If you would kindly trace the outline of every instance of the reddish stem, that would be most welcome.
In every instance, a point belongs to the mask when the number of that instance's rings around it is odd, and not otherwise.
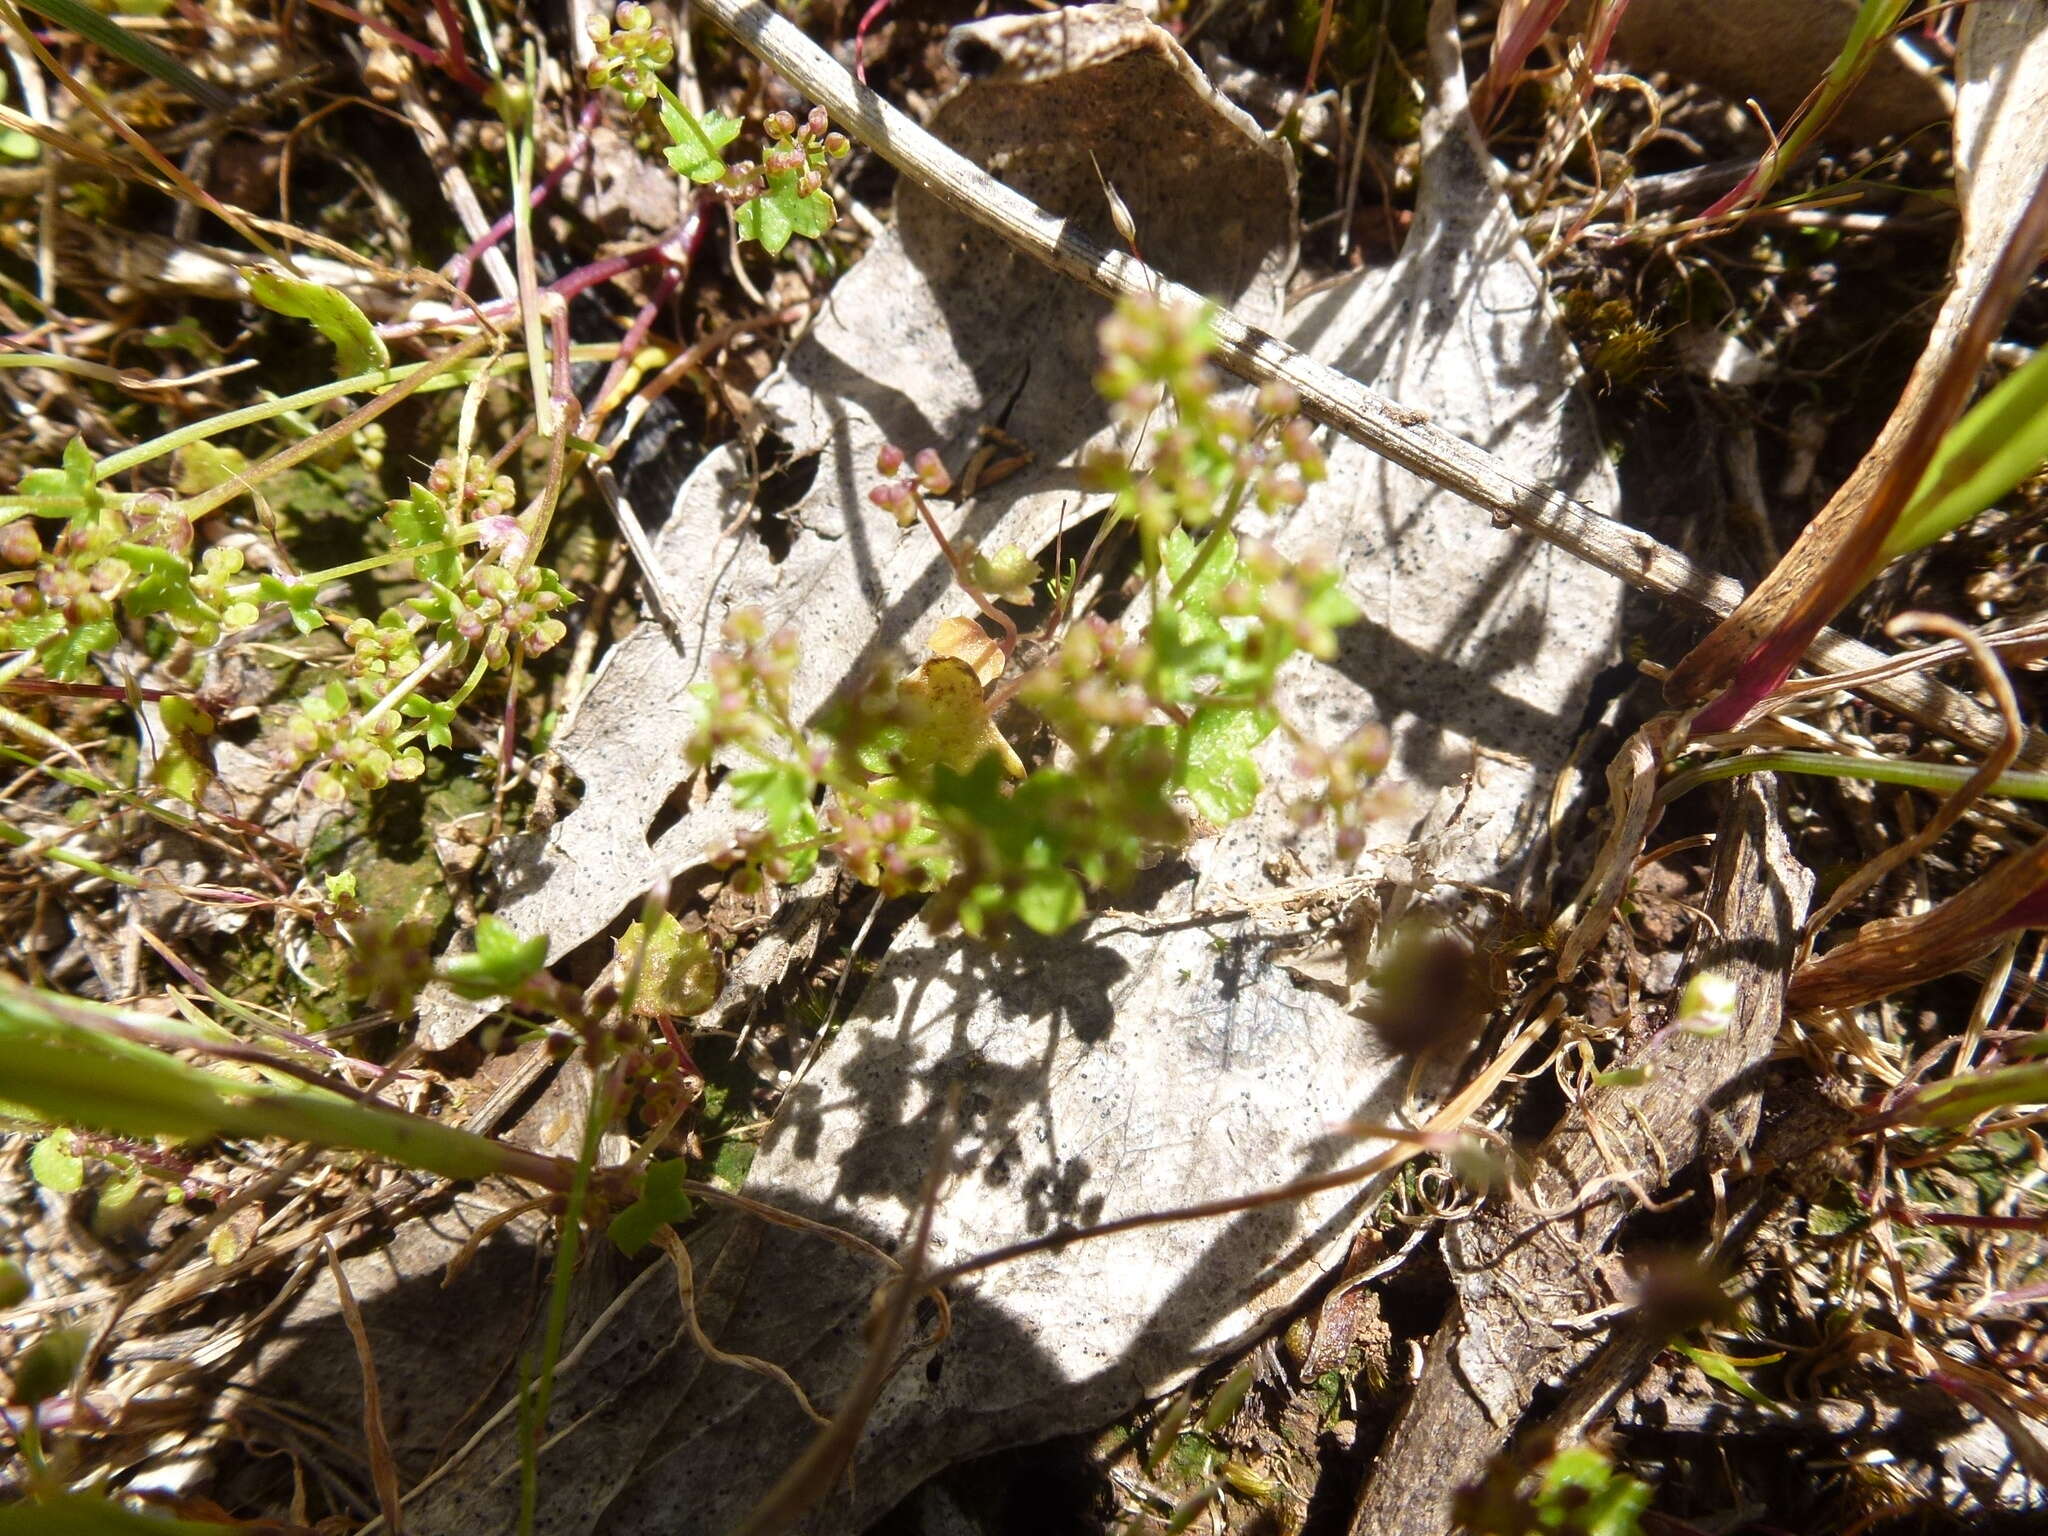
[[[708,212],[719,200],[707,193],[696,200],[680,229],[662,247],[670,252],[671,268],[661,276],[654,294],[644,304],[620,340],[619,351],[594,396],[588,422],[592,430],[610,409],[610,398],[631,365],[631,359],[645,339],[660,312],[688,278],[708,227]]]
[[[866,85],[864,43],[869,31],[889,9],[893,0],[872,0],[857,24],[855,36],[856,77],[860,84]]]
[[[369,16],[340,0],[311,0],[314,5],[340,18],[367,29],[446,73],[459,84],[479,94],[487,91],[488,85],[464,59],[422,42],[378,19]]]
[[[568,171],[589,146],[590,136],[602,105],[602,98],[593,96],[585,104],[579,117],[577,129],[564,153],[531,190],[530,207],[537,210],[556,189]],[[516,209],[505,213],[480,238],[448,264],[447,275],[458,290],[465,290],[482,255],[505,238],[514,228]]]
[[[478,78],[467,57],[461,23],[451,0],[434,0],[435,10],[447,39],[446,52],[449,72],[457,77]]]

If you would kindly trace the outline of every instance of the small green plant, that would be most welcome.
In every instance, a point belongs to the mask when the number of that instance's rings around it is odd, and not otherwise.
[[[1106,451],[1085,466],[1090,485],[1109,496],[1111,519],[1135,532],[1142,596],[1120,622],[1092,616],[1046,623],[1047,659],[1005,681],[1020,636],[999,605],[1027,603],[1039,572],[1019,550],[987,557],[948,541],[932,502],[951,488],[936,453],[883,449],[871,499],[906,527],[923,520],[998,639],[972,623],[950,631],[946,650],[905,675],[873,677],[810,723],[795,719],[789,698],[800,642],[790,629],[771,635],[757,613],[736,614],[702,693],[706,718],[691,747],[696,763],[731,762],[737,803],[763,816],[729,856],[742,883],[797,880],[829,849],[859,878],[891,894],[931,893],[930,919],[989,935],[1016,921],[1045,934],[1064,930],[1085,912],[1088,892],[1118,888],[1159,850],[1184,845],[1202,821],[1219,825],[1249,813],[1261,786],[1253,752],[1276,728],[1293,740],[1299,771],[1319,786],[1292,808],[1301,824],[1329,821],[1346,856],[1362,847],[1371,781],[1387,760],[1385,733],[1371,727],[1334,750],[1309,741],[1276,706],[1281,667],[1300,652],[1327,660],[1355,610],[1327,564],[1286,560],[1269,544],[1237,532],[1250,510],[1281,517],[1322,473],[1321,454],[1287,391],[1268,387],[1253,404],[1226,397],[1209,362],[1212,340],[1206,315],[1147,302],[1124,304],[1104,326],[1100,390],[1131,435],[1165,418],[1145,466]],[[1030,716],[1042,759],[1027,766],[996,722],[1012,699]]]
[[[670,145],[663,153],[671,168],[694,183],[712,189],[735,206],[735,225],[741,238],[755,241],[771,254],[779,253],[794,233],[817,239],[836,223],[837,207],[822,186],[830,163],[849,154],[850,141],[830,128],[824,110],[814,107],[801,123],[788,111],[771,112],[762,124],[768,142],[760,161],[725,162],[726,151],[741,133],[742,121],[717,110],[692,114],[658,76],[675,58],[674,45],[647,6],[623,0],[611,19],[593,13],[586,26],[597,53],[585,75],[592,91],[613,90],[635,112],[654,99]]]
[[[1459,1525],[1483,1536],[1641,1536],[1641,1517],[1652,1501],[1652,1488],[1616,1469],[1610,1457],[1596,1446],[1582,1443],[1557,1450],[1540,1444],[1520,1454],[1504,1454],[1496,1459],[1479,1485],[1461,1491],[1453,1506]]]

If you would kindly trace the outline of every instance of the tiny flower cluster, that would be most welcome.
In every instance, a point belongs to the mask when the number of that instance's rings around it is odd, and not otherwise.
[[[1316,793],[1290,804],[1288,812],[1297,825],[1306,829],[1326,822],[1332,829],[1335,850],[1340,858],[1353,859],[1364,851],[1367,825],[1388,808],[1385,795],[1374,782],[1386,770],[1391,754],[1391,741],[1386,729],[1375,721],[1362,727],[1333,749],[1305,741],[1298,743],[1295,770],[1303,778],[1321,780]]]
[[[426,763],[423,746],[448,747],[454,715],[488,672],[505,669],[515,653],[537,659],[565,638],[568,626],[558,615],[574,598],[554,572],[533,562],[532,534],[526,517],[513,514],[518,498],[513,481],[472,457],[464,467],[439,459],[406,499],[388,504],[384,520],[395,550],[409,558],[425,589],[376,619],[356,617],[341,632],[350,652],[341,677],[329,680],[301,699],[287,726],[288,738],[309,766],[309,782],[316,794],[331,800],[422,776]],[[429,695],[458,679],[442,699]]]
[[[769,142],[757,171],[747,162],[747,173],[732,185],[733,194],[740,197],[761,197],[772,187],[786,183],[797,199],[809,199],[821,192],[830,160],[845,158],[852,146],[843,134],[830,130],[828,116],[822,107],[812,107],[801,124],[788,110],[771,113],[762,123]]]
[[[1276,703],[1280,668],[1301,651],[1328,660],[1356,611],[1327,562],[1286,560],[1270,544],[1239,536],[1233,524],[1251,507],[1276,515],[1299,503],[1324,463],[1290,390],[1268,386],[1250,405],[1222,394],[1206,317],[1156,304],[1127,304],[1102,328],[1106,359],[1098,381],[1116,416],[1133,429],[1169,409],[1143,469],[1116,457],[1097,460],[1094,476],[1136,528],[1146,591],[1120,622],[1086,614],[1066,624],[1049,656],[1008,688],[1051,738],[1044,762],[1030,770],[995,724],[1000,699],[983,696],[1004,667],[977,676],[956,633],[914,675],[871,680],[823,719],[821,749],[792,718],[787,704],[796,640],[785,632],[770,645],[758,616],[727,631],[734,652],[712,663],[706,722],[691,750],[698,763],[735,750],[762,765],[731,775],[737,802],[764,811],[767,822],[731,855],[749,883],[805,870],[821,846],[835,851],[853,875],[891,895],[929,891],[928,921],[995,935],[1014,920],[1045,933],[1065,929],[1085,912],[1088,892],[1124,884],[1161,848],[1183,845],[1197,823],[1222,824],[1250,811],[1261,781],[1253,750],[1282,723]],[[907,527],[923,518],[983,616],[1005,625],[990,600],[1026,604],[1041,572],[1023,549],[1005,548],[992,558],[945,537],[928,502],[953,488],[938,454],[883,446],[869,499]],[[1387,762],[1386,735],[1374,726],[1331,752],[1297,741],[1300,769],[1322,783],[1296,817],[1333,824],[1341,853],[1357,853],[1375,803],[1366,788]],[[1010,624],[1008,644],[988,643],[1006,664],[1019,636]],[[812,811],[827,791],[822,822]]]
[[[868,500],[893,516],[899,527],[908,528],[916,522],[928,496],[944,496],[952,490],[952,479],[935,450],[929,447],[919,450],[913,459],[906,460],[904,450],[886,442],[877,453],[875,469],[885,480],[868,491]]]
[[[709,683],[703,695],[708,706],[705,721],[685,749],[693,767],[707,766],[717,754],[736,749],[762,754],[786,745],[794,734],[789,715],[789,692],[798,659],[799,643],[795,629],[785,626],[770,634],[760,610],[751,607],[738,610],[723,624],[722,637],[727,649],[714,654],[708,661]]]
[[[596,51],[585,77],[592,91],[613,91],[635,112],[654,99],[670,143],[663,156],[674,171],[735,205],[734,225],[741,238],[755,241],[771,254],[779,253],[794,233],[817,239],[836,223],[837,207],[824,188],[829,164],[850,154],[850,140],[831,129],[824,109],[812,108],[801,121],[787,110],[771,113],[762,123],[767,141],[761,161],[726,162],[726,152],[741,133],[741,121],[716,109],[693,114],[659,77],[675,56],[674,42],[653,21],[647,6],[629,2],[619,5],[611,19],[593,15],[587,29]]]
[[[1122,305],[1101,327],[1106,360],[1095,381],[1118,420],[1130,430],[1140,429],[1161,406],[1171,404],[1174,420],[1156,435],[1152,460],[1141,472],[1114,449],[1098,450],[1083,467],[1090,486],[1115,495],[1118,514],[1138,522],[1149,538],[1162,538],[1173,528],[1202,529],[1219,519],[1228,522],[1247,499],[1269,515],[1299,506],[1309,485],[1325,478],[1326,466],[1309,424],[1298,416],[1295,391],[1275,381],[1261,388],[1252,407],[1222,395],[1222,379],[1207,359],[1214,341],[1205,312],[1180,309],[1154,300]]]
[[[637,110],[658,90],[658,75],[675,61],[676,47],[664,28],[656,26],[648,6],[623,0],[609,20],[599,11],[588,16],[585,29],[597,52],[586,69],[586,84],[591,91],[616,90],[630,109]]]
[[[211,645],[223,632],[247,627],[260,617],[257,597],[286,601],[302,629],[319,625],[309,587],[270,576],[238,584],[245,558],[237,548],[216,546],[195,553],[194,527],[182,503],[158,491],[118,497],[99,488],[94,462],[79,440],[72,440],[61,469],[36,469],[24,476],[18,495],[27,504],[0,528],[0,588],[0,648],[33,650],[47,677],[70,682],[93,675],[93,656],[111,649],[119,640],[118,619],[157,619],[193,645]],[[47,541],[32,519],[43,508],[66,521]]]

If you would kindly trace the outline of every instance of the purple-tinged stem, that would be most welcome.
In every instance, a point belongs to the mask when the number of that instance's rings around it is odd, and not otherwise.
[[[602,105],[602,98],[593,96],[584,106],[578,120],[577,129],[564,153],[532,189],[529,205],[536,210],[551,196],[567,173],[589,146],[591,133]],[[449,262],[445,273],[458,290],[465,290],[482,255],[505,238],[515,226],[515,211],[507,211],[473,244]]]

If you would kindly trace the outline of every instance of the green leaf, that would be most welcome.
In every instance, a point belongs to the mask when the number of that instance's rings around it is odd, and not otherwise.
[[[39,648],[39,657],[44,671],[53,680],[70,682],[88,680],[97,674],[91,658],[95,653],[112,650],[117,643],[120,635],[111,619],[92,621],[61,633],[51,642]]]
[[[736,227],[741,238],[757,242],[770,254],[779,253],[786,245],[794,228],[785,208],[770,196],[766,195],[745,201],[736,213]]]
[[[161,745],[150,779],[179,799],[195,806],[215,775],[206,742],[215,727],[211,716],[188,700],[172,694],[159,701],[159,713],[167,738]]]
[[[654,1163],[647,1169],[640,1197],[616,1215],[607,1227],[607,1235],[623,1254],[631,1258],[647,1245],[660,1227],[680,1223],[688,1218],[692,1210],[691,1202],[681,1188],[687,1176],[687,1165],[683,1160],[673,1159]]]
[[[797,188],[799,173],[791,172],[768,176],[768,191],[742,204],[736,215],[736,228],[742,238],[757,241],[770,255],[780,253],[794,233],[816,239],[836,223],[836,206],[830,196],[821,189],[800,197]]]
[[[60,612],[46,610],[42,613],[0,622],[0,648],[13,650],[17,649],[40,650],[48,642],[66,630],[68,622]]]
[[[249,466],[245,455],[233,447],[202,441],[185,445],[174,454],[172,468],[173,485],[180,495],[191,496],[215,489],[245,472]]]
[[[423,698],[415,694],[402,701],[399,707],[402,714],[420,722],[421,733],[428,744],[438,750],[449,750],[452,746],[452,724],[459,707],[454,701],[437,701]]]
[[[46,467],[30,470],[22,476],[19,489],[21,495],[78,503],[76,508],[65,506],[75,525],[84,515],[97,514],[104,500],[96,488],[97,466],[82,437],[74,436],[66,443],[61,468]]]
[[[1014,898],[1014,909],[1019,919],[1040,934],[1055,935],[1076,923],[1085,914],[1085,896],[1079,881],[1064,869],[1044,871],[1027,876]]]
[[[755,769],[737,771],[730,776],[735,802],[740,808],[760,811],[779,839],[791,840],[803,834],[805,822],[811,810],[812,781],[800,765],[792,762],[782,762]]]
[[[1216,546],[1177,598],[1161,602],[1145,635],[1156,657],[1158,690],[1167,698],[1181,704],[1195,701],[1203,679],[1222,677],[1231,660],[1232,640],[1213,610],[1218,593],[1240,573],[1235,537],[1221,528],[1208,536]],[[1170,585],[1177,586],[1193,565],[1200,547],[1182,528],[1174,527],[1160,542],[1160,561]]]
[[[9,1100],[44,1122],[92,1127],[130,1138],[168,1136],[194,1140],[220,1135],[260,1137],[354,1147],[458,1180],[530,1168],[531,1157],[486,1138],[386,1104],[366,1103],[271,1072],[259,1080],[213,1072],[115,1031],[128,1016],[118,1010],[30,988],[0,973],[0,1061],[6,1062],[5,1089]],[[151,1018],[148,1027],[160,1033],[191,1035],[196,1043],[230,1037],[216,1027]]]
[[[739,135],[741,121],[712,108],[696,119],[694,130],[690,119],[671,101],[664,99],[659,108],[660,119],[674,146],[664,152],[669,165],[678,173],[699,184],[710,184],[726,174],[723,150]]]
[[[1640,1536],[1640,1517],[1649,1507],[1654,1491],[1646,1484],[1614,1469],[1608,1457],[1593,1446],[1580,1444],[1557,1452],[1546,1465],[1536,1502],[1541,1531],[1565,1530],[1588,1536]]]
[[[408,500],[388,502],[384,518],[395,546],[403,550],[418,550],[451,542],[454,532],[443,500],[426,487],[414,484]],[[450,548],[414,556],[414,572],[421,579],[435,584],[444,591],[460,578],[460,551]],[[430,613],[428,617],[443,617],[447,615]]]
[[[1251,753],[1275,726],[1277,717],[1267,709],[1217,706],[1198,709],[1183,736],[1181,782],[1197,809],[1211,822],[1221,825],[1247,814],[1255,804],[1261,781]]]
[[[345,378],[390,367],[389,350],[357,305],[338,289],[250,266],[240,269],[256,303],[273,312],[311,322],[336,348],[339,376]]]
[[[1926,545],[1990,507],[2048,462],[2048,349],[2043,349],[1981,399],[1945,436],[1905,511],[1901,513],[1878,557],[1879,566]]]
[[[161,48],[144,37],[127,29],[77,0],[22,0],[23,7],[47,18],[195,100],[212,112],[226,115],[238,105],[227,93],[200,78]]]
[[[265,602],[282,603],[288,610],[298,634],[304,635],[322,627],[327,622],[317,606],[318,588],[316,584],[301,581],[287,582],[273,575],[260,575],[257,584],[258,596]]]
[[[83,1160],[73,1151],[71,1133],[60,1130],[38,1140],[31,1152],[29,1165],[32,1178],[39,1187],[57,1194],[75,1193],[83,1186]]]
[[[76,1376],[91,1338],[91,1332],[83,1328],[54,1328],[44,1333],[12,1363],[13,1400],[28,1405],[39,1403],[64,1391]]]
[[[144,617],[165,612],[189,625],[207,624],[214,616],[192,586],[192,568],[187,560],[164,549],[142,544],[122,544],[118,555],[138,571],[138,578],[122,597],[122,607],[132,617]]]
[[[545,963],[548,938],[544,934],[522,939],[510,926],[491,914],[481,915],[475,935],[475,953],[448,958],[441,967],[441,979],[462,996],[475,1000],[508,994],[539,971]]]

